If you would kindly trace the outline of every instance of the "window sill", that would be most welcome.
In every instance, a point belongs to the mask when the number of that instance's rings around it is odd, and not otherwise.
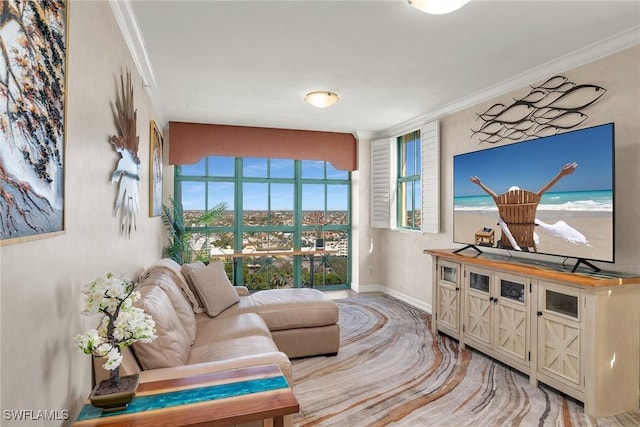
[[[423,234],[423,231],[418,229],[401,228],[395,227],[396,228],[391,228],[391,231],[403,233],[412,234]]]

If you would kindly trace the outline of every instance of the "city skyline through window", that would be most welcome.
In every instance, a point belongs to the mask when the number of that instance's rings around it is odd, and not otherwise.
[[[350,210],[350,172],[335,169],[326,161],[281,159],[239,158],[209,156],[192,165],[177,166],[175,177],[175,198],[182,203],[186,222],[222,202],[226,205],[227,215],[195,230],[208,247],[199,249],[200,256],[209,260],[239,253],[247,255],[242,270],[237,262],[233,263],[234,271],[228,271],[231,279],[245,283],[256,283],[254,290],[266,287],[348,285],[350,276],[349,264],[351,231]],[[289,251],[313,250],[318,252],[315,262],[310,262],[309,255],[281,256],[267,260],[252,259],[248,254]],[[266,278],[256,279],[256,274],[265,272]],[[309,272],[310,268],[314,270],[313,280]],[[276,278],[277,282],[264,283]]]

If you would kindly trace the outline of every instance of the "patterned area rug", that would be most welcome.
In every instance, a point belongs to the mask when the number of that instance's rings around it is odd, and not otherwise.
[[[305,426],[495,426],[640,426],[640,410],[605,418],[593,418],[585,415],[581,404],[544,386],[535,387],[529,384],[528,377],[477,352],[466,349],[460,352],[455,341],[443,336],[433,337],[429,328],[429,315],[392,297],[378,294],[364,294],[336,301],[340,307],[341,348],[337,356],[293,360],[294,390],[300,404],[300,412],[294,416],[294,426]]]

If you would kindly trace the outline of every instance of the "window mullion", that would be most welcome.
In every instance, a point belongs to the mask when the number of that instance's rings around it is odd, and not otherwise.
[[[294,213],[294,229],[295,229],[293,238],[294,248],[301,248],[302,228],[302,188],[303,184],[302,175],[302,160],[295,160],[294,163]],[[293,277],[295,285],[302,284],[302,262],[301,257],[293,257]]]

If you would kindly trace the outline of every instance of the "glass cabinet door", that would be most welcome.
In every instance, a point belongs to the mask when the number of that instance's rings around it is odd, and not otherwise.
[[[500,281],[500,297],[505,298],[516,301],[523,302],[525,301],[525,284],[504,279]]]
[[[544,293],[545,303],[544,307],[548,311],[578,319],[578,296],[559,292],[549,289],[545,289],[545,295]]]
[[[450,283],[457,283],[457,274],[458,268],[457,266],[447,265],[440,265],[440,280]]]
[[[469,271],[469,285],[470,289],[473,289],[488,294],[490,291],[490,275],[473,271]]]

